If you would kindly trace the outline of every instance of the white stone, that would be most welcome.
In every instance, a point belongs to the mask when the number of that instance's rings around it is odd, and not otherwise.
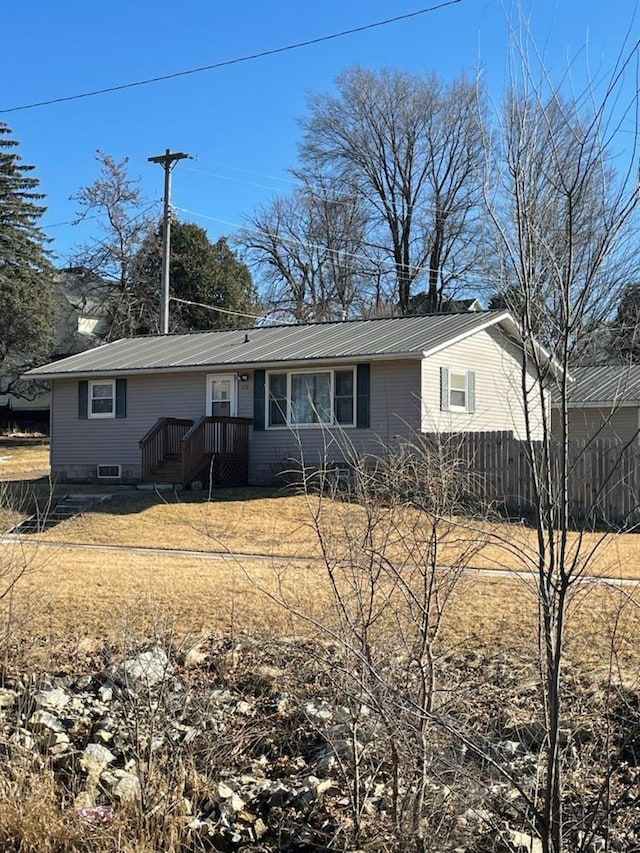
[[[70,698],[68,694],[63,690],[59,688],[54,688],[36,693],[34,699],[38,707],[54,710],[60,710],[64,708],[69,704]]]
[[[166,652],[161,647],[156,647],[148,651],[141,653],[137,657],[126,660],[123,664],[121,670],[121,676],[125,682],[131,683],[135,686],[139,685],[154,686],[162,682],[173,672],[173,668],[170,664]]]
[[[127,773],[120,778],[113,789],[113,795],[122,802],[131,802],[136,800],[140,795],[140,784],[139,779],[135,775]]]
[[[86,747],[80,759],[80,765],[87,773],[89,777],[98,778],[103,770],[116,759],[112,752],[103,745],[95,743],[89,743]]]
[[[511,843],[515,848],[519,848],[528,853],[543,853],[543,849],[542,842],[538,839],[524,832],[514,830],[510,830],[509,832]]]

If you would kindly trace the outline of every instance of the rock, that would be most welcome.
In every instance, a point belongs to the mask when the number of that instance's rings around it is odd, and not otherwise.
[[[98,779],[101,773],[105,770],[107,766],[115,761],[115,757],[111,751],[101,744],[95,743],[89,743],[84,750],[80,759],[80,765],[91,779]]]
[[[118,780],[113,789],[113,796],[121,802],[134,802],[139,798],[141,790],[139,778],[135,775],[122,771],[122,775]]]
[[[241,797],[234,793],[228,801],[231,807],[234,812],[242,812],[247,804],[244,801]]]
[[[234,793],[233,789],[224,783],[219,781],[217,788],[217,792],[218,798],[222,800],[231,798]]]
[[[0,709],[4,709],[13,707],[16,701],[18,695],[16,691],[4,688],[0,688]]]
[[[524,832],[514,830],[510,830],[509,835],[511,843],[518,853],[543,853],[543,849],[542,842],[538,839]]]
[[[197,644],[187,651],[184,658],[184,666],[190,668],[202,666],[208,658],[208,653],[202,650],[202,644]]]
[[[37,706],[41,708],[45,708],[51,710],[62,710],[70,703],[70,696],[63,690],[59,688],[54,688],[49,690],[40,691],[35,694],[34,699]]]
[[[113,692],[114,685],[107,683],[108,684],[101,685],[98,691],[98,695],[100,699],[100,701],[106,704],[112,701],[114,690]]]
[[[64,732],[64,727],[60,719],[55,715],[49,711],[41,709],[35,712],[29,719],[29,726],[33,732],[41,732],[45,730],[49,730],[53,732]]]
[[[155,647],[148,651],[140,653],[137,657],[126,660],[119,669],[117,673],[119,680],[126,685],[135,689],[139,687],[153,687],[163,682],[172,674],[173,670],[165,650],[160,647]]]

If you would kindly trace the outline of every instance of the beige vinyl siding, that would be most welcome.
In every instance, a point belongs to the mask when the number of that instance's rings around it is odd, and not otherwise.
[[[463,341],[454,344],[422,361],[422,431],[427,432],[443,432],[512,430],[517,437],[524,438],[526,433],[522,389],[520,352],[497,327],[491,327]],[[441,411],[441,367],[445,367],[452,371],[473,371],[475,375],[475,409],[474,413]],[[532,412],[533,438],[541,438],[541,407],[534,381],[530,379],[530,387],[533,392],[529,398]]]
[[[570,440],[610,439],[615,439],[625,443],[638,438],[639,418],[639,408],[635,406],[631,406],[570,408],[568,412],[569,434]],[[554,410],[552,421],[555,434],[559,436],[558,421],[558,413]]]
[[[419,429],[420,406],[419,402],[420,360],[374,361],[370,366],[370,428],[344,427],[267,429],[251,433],[249,477],[251,483],[263,483],[272,481],[274,477],[286,470],[297,470],[301,463],[311,467],[327,463],[348,462],[354,454],[379,455],[394,441],[402,437],[412,437]]]

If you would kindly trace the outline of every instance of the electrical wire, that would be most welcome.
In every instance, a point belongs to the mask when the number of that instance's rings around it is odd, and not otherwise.
[[[264,319],[267,314],[251,314],[232,310],[184,299],[173,296],[170,296],[170,301],[177,302],[210,310],[229,315],[244,317],[252,319]]]
[[[337,249],[321,244],[306,242],[295,237],[288,237],[280,234],[214,217],[181,207],[174,207],[174,210],[203,219],[226,225],[244,231],[263,235],[283,244],[297,245],[309,250],[324,252],[335,255],[336,258],[343,256],[366,262],[367,266],[356,271],[370,273],[373,267],[380,274],[392,274],[396,272],[396,267],[385,266],[374,258],[360,253],[352,252],[342,249]],[[428,265],[416,265],[410,264],[410,271],[424,273],[432,271]]]
[[[327,35],[227,60],[221,61],[208,65],[171,73],[128,83],[111,86],[87,92],[40,101],[7,108],[0,109],[0,114],[5,114],[88,98],[110,93],[116,92],[230,66],[271,56],[314,45],[410,19],[459,3],[462,0],[446,0],[444,2],[412,12]]]

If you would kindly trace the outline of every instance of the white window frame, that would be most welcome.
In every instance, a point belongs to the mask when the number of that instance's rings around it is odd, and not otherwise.
[[[335,427],[349,429],[356,427],[357,407],[357,371],[354,365],[342,365],[334,367],[321,367],[298,369],[288,369],[265,371],[265,428],[269,430],[314,429],[319,429]],[[303,374],[330,374],[330,404],[331,420],[325,422],[303,423],[293,423],[292,418],[292,403],[291,392],[293,376]],[[335,418],[335,372],[352,372],[353,383],[352,418],[351,423],[338,423]],[[270,420],[270,379],[272,375],[286,375],[286,423],[271,425]]]
[[[230,417],[237,417],[238,407],[237,376],[231,373],[219,374],[208,374],[206,377],[206,415],[211,416],[213,400],[213,393],[212,384],[213,380],[230,380]]]
[[[102,380],[89,380],[88,385],[87,416],[90,419],[114,419],[116,416],[116,383],[115,379],[104,379]],[[111,401],[112,399],[112,408],[111,412],[93,412],[93,387],[104,385],[110,385],[112,390]],[[108,399],[106,398],[95,398],[98,399]]]
[[[120,479],[122,475],[122,466],[119,464],[113,464],[99,463],[96,468],[96,475],[98,479],[107,479],[111,480]],[[112,468],[116,469],[117,473],[110,475],[100,473],[102,469],[106,468]]]
[[[469,371],[449,369],[448,390],[448,411],[468,413],[469,409]],[[463,406],[452,403],[452,391],[464,391],[465,398],[465,402]],[[452,377],[455,376],[464,378],[464,389],[452,387]]]

